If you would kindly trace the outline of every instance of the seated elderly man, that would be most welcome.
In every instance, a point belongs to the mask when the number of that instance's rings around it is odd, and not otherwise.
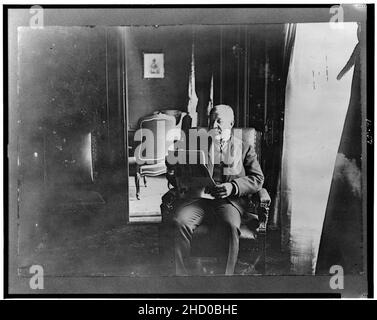
[[[233,133],[234,115],[232,108],[226,105],[218,105],[212,108],[210,115],[209,129],[213,134],[208,151],[208,169],[217,185],[208,191],[216,199],[185,199],[177,206],[173,220],[175,231],[175,259],[177,275],[187,275],[186,260],[190,253],[192,236],[195,229],[202,223],[205,216],[211,214],[223,232],[228,244],[227,248],[225,274],[233,275],[238,255],[241,217],[247,209],[248,201],[247,195],[258,192],[262,188],[264,177],[255,152],[251,146],[246,144]],[[230,157],[232,161],[224,161]]]

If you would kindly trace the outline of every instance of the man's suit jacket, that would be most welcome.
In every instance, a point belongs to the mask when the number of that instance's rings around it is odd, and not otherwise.
[[[229,143],[228,149],[233,158],[228,162],[228,166],[226,174],[224,174],[224,182],[234,182],[238,188],[238,194],[227,198],[230,203],[237,208],[241,215],[247,210],[249,202],[248,196],[257,192],[263,188],[264,177],[253,146],[249,145],[244,141],[233,135],[232,136],[228,143]],[[168,172],[175,169],[167,163],[168,171],[167,177],[170,183],[176,187],[173,176]],[[198,199],[184,199],[179,201],[179,206],[186,206]],[[212,162],[210,160],[206,165],[212,177],[214,167]],[[201,150],[205,152],[210,153],[213,146],[209,144],[208,150]]]

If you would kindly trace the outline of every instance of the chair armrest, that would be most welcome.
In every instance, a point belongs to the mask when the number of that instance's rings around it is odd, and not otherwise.
[[[269,206],[271,202],[271,200],[270,196],[265,188],[263,188],[256,194],[259,196],[259,200],[262,205],[262,203],[265,204],[267,206]]]
[[[168,186],[169,190],[171,189],[170,187],[171,185],[174,189],[175,188],[177,187],[175,175],[175,166],[170,164],[166,156],[165,159],[165,164],[167,169],[166,172],[166,177],[168,182]]]
[[[265,233],[267,228],[269,209],[271,202],[271,198],[268,193],[266,189],[263,188],[259,191],[254,195],[253,194],[252,200],[256,205],[257,212],[260,224],[258,230],[259,233]]]
[[[174,210],[175,200],[177,199],[176,194],[176,189],[172,188],[161,197],[162,202],[160,206],[162,219],[163,222],[167,221],[171,219],[172,213]]]
[[[168,190],[173,189],[169,187],[172,186],[174,188],[176,188],[176,182],[174,169],[170,168],[172,167],[167,166],[166,176],[168,183]],[[166,162],[165,163],[166,165]]]

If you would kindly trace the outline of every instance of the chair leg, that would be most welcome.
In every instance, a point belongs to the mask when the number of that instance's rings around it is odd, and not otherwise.
[[[137,172],[135,176],[136,193],[136,196],[137,200],[140,200],[140,180],[141,176],[139,172]]]
[[[146,176],[143,176],[143,178],[144,186],[147,187],[147,183]]]
[[[162,267],[161,271],[162,275],[173,275],[176,273],[174,251],[174,230],[171,221],[167,221],[163,218],[167,216],[169,217],[172,213],[167,207],[162,204],[160,207],[161,209],[161,213],[163,220],[159,227],[159,249],[160,263]]]
[[[258,244],[258,249],[259,259],[255,267],[255,269],[263,274],[265,274],[266,270],[265,271],[266,257],[266,235],[265,230],[264,232],[260,232],[258,235],[258,240],[257,238]]]

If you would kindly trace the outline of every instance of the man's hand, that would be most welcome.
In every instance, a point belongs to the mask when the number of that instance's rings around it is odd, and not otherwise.
[[[226,198],[230,196],[233,192],[234,191],[233,189],[234,187],[232,183],[227,182],[227,183],[220,184],[213,187],[210,193],[212,196],[218,199]]]

